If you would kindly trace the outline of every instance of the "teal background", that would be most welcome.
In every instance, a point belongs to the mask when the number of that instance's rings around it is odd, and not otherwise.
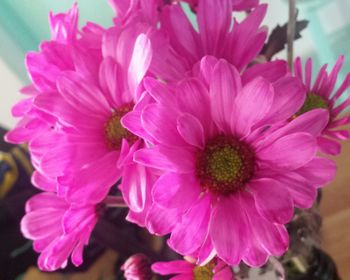
[[[27,81],[23,60],[26,52],[30,50],[37,50],[40,41],[50,38],[48,22],[48,14],[50,10],[56,12],[65,11],[75,2],[77,2],[80,10],[80,25],[84,25],[87,20],[96,22],[104,26],[108,26],[112,24],[113,11],[109,6],[106,0],[79,0],[75,1],[69,0],[0,0],[0,55],[9,67],[23,82]],[[299,43],[296,46],[295,55],[310,56],[314,59],[316,66],[328,62],[332,65],[340,54],[350,55],[350,23],[348,13],[350,9],[350,0],[297,0],[298,7],[300,12],[300,18],[304,18],[310,20],[309,31],[303,33],[304,39],[306,38],[312,42],[315,47],[312,52],[304,53],[298,50]],[[271,5],[269,17],[276,17],[277,22],[282,23],[287,19],[287,7],[286,0],[261,0],[261,2],[269,2]],[[330,2],[335,3],[339,8],[339,14],[335,14],[334,11],[330,11],[329,17],[325,19],[320,17],[319,12],[322,9],[327,11]],[[339,22],[339,17],[343,17],[344,25],[330,34],[327,33],[327,26],[332,25],[336,18]],[[342,72],[342,77],[350,68],[350,62],[348,58]],[[300,49],[304,47],[301,43]]]

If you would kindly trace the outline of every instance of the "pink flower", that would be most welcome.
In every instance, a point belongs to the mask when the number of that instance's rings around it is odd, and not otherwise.
[[[45,192],[34,196],[27,201],[26,206],[26,213],[21,222],[21,231],[26,238],[33,240],[34,250],[40,253],[38,261],[38,265],[41,270],[52,271],[63,268],[67,265],[67,261],[70,255],[72,261],[75,266],[79,266],[83,261],[83,247],[87,244],[93,229],[98,219],[97,206],[92,204],[81,206],[68,204],[65,199],[58,197],[55,193]]]
[[[170,279],[193,280],[199,279],[204,280],[234,280],[235,278],[233,274],[232,268],[220,260],[216,260],[209,263],[204,266],[198,266],[193,263],[188,262],[184,260],[177,260],[179,261],[161,262],[157,262],[152,265],[152,270],[157,273],[161,275],[171,275],[178,274]]]
[[[291,121],[287,122],[301,106],[299,99],[291,99],[290,96],[298,96],[300,91],[299,82],[295,79],[277,86],[260,77],[243,84],[237,69],[222,59],[214,65],[210,59],[204,58],[201,63],[201,77],[207,77],[208,87],[200,80],[196,78],[186,79],[179,84],[174,93],[158,80],[145,80],[146,89],[157,102],[148,105],[142,110],[140,135],[147,133],[153,140],[153,146],[135,152],[134,157],[135,161],[146,166],[157,169],[162,174],[151,189],[153,202],[146,219],[148,229],[153,233],[160,234],[172,233],[168,244],[180,254],[196,256],[200,264],[205,263],[215,255],[231,265],[236,265],[242,260],[250,266],[260,266],[265,263],[270,255],[281,255],[288,249],[288,234],[284,226],[293,216],[294,206],[304,208],[311,207],[316,197],[317,189],[330,181],[335,173],[334,162],[316,156],[317,146],[316,138],[326,126],[328,119],[327,111],[319,109],[311,111]],[[288,109],[286,114],[284,110],[285,103]],[[129,128],[128,123],[123,121],[124,125]]]
[[[81,204],[101,202],[107,195],[111,187],[123,176],[121,188],[126,202],[130,207],[133,216],[132,220],[142,225],[143,219],[142,214],[147,198],[142,190],[153,178],[148,169],[133,162],[132,157],[134,151],[143,146],[143,141],[123,128],[120,122],[121,117],[132,109],[139,96],[139,86],[151,60],[150,42],[144,34],[139,35],[133,27],[129,26],[124,29],[111,28],[104,34],[102,49],[103,56],[101,60],[94,62],[98,69],[98,75],[84,75],[86,71],[66,71],[57,79],[58,91],[49,95],[45,94],[36,97],[35,104],[39,109],[57,118],[56,129],[48,131],[30,143],[31,152],[38,158],[36,166],[38,170],[46,176],[58,180],[58,195],[65,196],[68,201]]]
[[[132,256],[128,258],[121,268],[124,272],[124,277],[128,280],[151,280],[153,276],[153,274],[151,268],[151,263],[148,257],[143,254],[138,254],[132,255]]]
[[[262,48],[267,35],[266,29],[259,27],[265,15],[267,6],[265,5],[260,5],[240,23],[232,19],[232,4],[230,0],[204,0],[199,2],[196,16],[198,27],[197,32],[179,4],[169,5],[163,8],[161,19],[161,31],[168,37],[164,41],[162,48],[157,48],[158,51],[150,70],[163,80],[175,82],[180,80],[188,75],[191,76],[191,71],[200,61],[205,55],[211,55],[217,58],[223,58],[235,66],[240,72],[258,55]],[[169,44],[167,48],[163,47]]]
[[[309,58],[305,65],[305,73],[303,74],[301,59],[297,58],[295,61],[295,76],[297,77],[305,84],[307,92],[307,97],[303,106],[297,113],[296,115],[300,115],[313,109],[318,108],[322,108],[329,111],[329,122],[318,139],[318,143],[321,151],[328,154],[335,155],[340,154],[341,148],[340,143],[335,140],[346,140],[350,138],[350,133],[340,127],[350,123],[350,119],[349,115],[341,117],[341,115],[350,104],[350,98],[345,98],[344,94],[350,86],[350,73],[348,75],[336,91],[335,88],[339,72],[340,71],[344,61],[344,57],[340,56],[330,74],[326,72],[327,65],[324,65],[319,72],[314,84],[312,84],[312,60]]]

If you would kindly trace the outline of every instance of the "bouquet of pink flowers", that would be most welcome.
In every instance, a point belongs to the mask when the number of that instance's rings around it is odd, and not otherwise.
[[[13,107],[13,115],[21,120],[6,136],[7,142],[28,144],[33,167],[32,183],[43,192],[27,200],[26,213],[21,222],[21,230],[25,237],[33,241],[34,250],[40,253],[38,265],[41,270],[51,271],[66,267],[69,258],[76,267],[83,263],[83,248],[88,242],[96,224],[108,207],[128,207],[126,220],[148,230],[151,234],[168,237],[167,245],[186,259],[152,263],[152,272],[164,275],[173,275],[173,279],[235,279],[236,267],[243,263],[250,267],[263,267],[270,258],[282,256],[289,249],[289,234],[285,225],[291,222],[296,208],[309,209],[314,203],[319,189],[329,183],[335,176],[335,163],[323,154],[336,155],[340,153],[339,140],[349,139],[349,132],[339,127],[350,123],[350,117],[342,114],[350,103],[343,95],[350,85],[350,75],[336,88],[338,74],[342,66],[343,57],[339,58],[331,72],[322,66],[313,82],[311,59],[304,64],[298,57],[293,64],[265,54],[268,31],[262,24],[268,6],[256,0],[209,0],[187,1],[196,20],[193,25],[184,10],[185,4],[180,1],[140,0],[109,0],[115,12],[114,25],[107,29],[90,22],[78,29],[78,9],[75,4],[67,13],[50,14],[51,40],[41,43],[39,51],[27,53],[26,64],[32,83],[21,91],[27,97]],[[144,255],[137,255],[123,265],[126,279],[151,279],[152,275]],[[240,21],[234,18],[236,11],[246,11],[244,19]]]

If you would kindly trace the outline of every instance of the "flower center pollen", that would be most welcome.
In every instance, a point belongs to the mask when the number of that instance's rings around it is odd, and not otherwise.
[[[243,142],[231,137],[220,136],[211,140],[206,144],[205,149],[198,154],[197,161],[197,176],[199,179],[203,190],[208,190],[221,195],[229,195],[243,188],[245,184],[253,175],[255,166],[255,157],[253,152],[249,146]]]
[[[307,95],[304,103],[300,110],[296,113],[297,116],[301,115],[314,109],[328,109],[329,107],[328,102],[322,97],[314,93],[311,92],[307,94]]]
[[[196,266],[193,271],[194,280],[212,280],[214,275],[213,268],[214,270],[215,264],[212,262],[211,262],[204,266]]]
[[[118,150],[121,148],[122,140],[125,139],[127,140],[129,144],[134,143],[138,138],[138,137],[131,133],[126,129],[123,127],[120,121],[123,116],[127,113],[132,110],[132,104],[128,104],[121,107],[117,110],[114,111],[111,117],[105,124],[105,134],[107,145],[110,149],[114,150]]]

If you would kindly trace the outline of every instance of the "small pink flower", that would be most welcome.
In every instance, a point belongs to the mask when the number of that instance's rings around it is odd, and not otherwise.
[[[220,260],[215,259],[211,262],[203,266],[197,266],[196,264],[188,262],[184,260],[173,261],[167,262],[157,262],[152,265],[152,270],[157,273],[161,275],[177,275],[170,278],[170,279],[193,280],[201,279],[202,280],[233,280],[235,279],[232,268]]]
[[[179,4],[168,5],[164,7],[160,18],[161,26],[160,30],[168,38],[163,40],[162,48],[157,48],[158,51],[150,70],[165,81],[176,82],[187,76],[191,76],[191,71],[201,60],[204,56],[209,55],[213,56],[219,59],[223,58],[232,64],[241,72],[260,53],[267,35],[266,29],[260,26],[267,9],[266,5],[257,6],[242,22],[232,19],[232,5],[231,0],[201,0],[198,5],[196,19],[198,26],[198,32],[194,27],[186,15],[181,5]]]
[[[151,263],[148,257],[143,254],[135,254],[127,259],[125,263],[122,265],[121,270],[124,271],[124,277],[128,280],[151,280],[153,276],[153,274],[151,268]]]
[[[34,250],[40,253],[38,261],[38,265],[41,270],[49,271],[53,271],[66,266],[70,254],[72,262],[76,266],[82,265],[83,259],[83,248],[88,242],[92,231],[98,219],[97,206],[93,204],[81,206],[68,204],[65,199],[58,197],[55,193],[45,192],[34,196],[27,201],[26,206],[26,213],[21,222],[21,231],[25,237],[34,241],[33,244]]]
[[[339,154],[341,150],[340,143],[336,140],[346,140],[350,138],[350,135],[348,131],[340,128],[343,126],[350,123],[350,118],[348,115],[341,117],[341,114],[350,106],[350,98],[344,96],[346,91],[350,86],[350,75],[349,73],[337,90],[335,88],[339,72],[340,71],[344,61],[344,57],[340,56],[330,74],[326,72],[327,65],[324,65],[319,72],[314,84],[312,84],[312,60],[309,58],[305,65],[305,73],[303,74],[301,59],[297,58],[295,61],[295,76],[297,77],[305,84],[307,92],[307,96],[303,107],[297,112],[297,116],[316,108],[322,108],[329,111],[329,121],[318,140],[319,146],[322,152],[333,155]]]
[[[161,176],[156,182],[151,190],[153,202],[146,219],[148,229],[153,233],[164,235],[170,233],[169,245],[180,254],[196,256],[200,264],[207,262],[215,254],[229,264],[236,265],[242,260],[250,266],[260,266],[265,263],[270,255],[281,255],[288,249],[288,234],[284,226],[293,216],[294,207],[309,208],[313,203],[317,194],[317,189],[332,180],[335,173],[335,165],[331,160],[316,157],[317,147],[316,139],[328,123],[328,112],[320,109],[311,111],[289,122],[288,121],[301,106],[299,97],[291,100],[290,96],[300,96],[300,84],[296,78],[289,78],[288,83],[280,83],[279,79],[274,86],[264,78],[256,78],[242,84],[241,78],[236,68],[222,60],[213,65],[212,60],[204,58],[201,63],[201,77],[208,77],[204,82],[196,78],[185,79],[173,90],[156,80],[148,79],[145,83],[145,87],[156,102],[145,107],[140,114],[141,126],[138,133],[136,126],[129,129],[140,135],[148,134],[153,140],[151,147],[139,150],[134,155],[135,161],[151,168],[158,169]],[[123,120],[124,125],[129,128],[128,122]],[[128,120],[128,113],[123,119]]]

